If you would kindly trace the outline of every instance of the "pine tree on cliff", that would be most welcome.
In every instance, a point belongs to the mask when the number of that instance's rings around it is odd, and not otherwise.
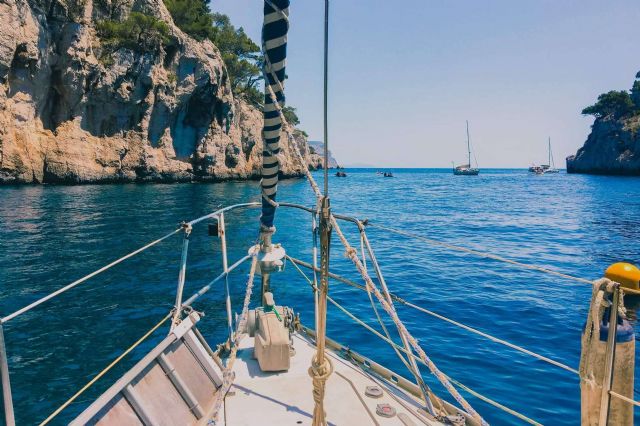
[[[574,155],[567,157],[567,172],[572,173],[581,173],[623,175],[640,175],[640,72],[638,72],[631,90],[610,91],[599,96],[596,103],[582,110],[582,114],[595,116],[595,120],[592,126],[592,130],[583,146]]]
[[[630,92],[626,91],[610,91],[599,96],[596,103],[582,110],[582,115],[592,115],[599,119],[610,117],[614,119],[619,119],[634,116],[640,114],[640,71],[636,75],[636,79]]]

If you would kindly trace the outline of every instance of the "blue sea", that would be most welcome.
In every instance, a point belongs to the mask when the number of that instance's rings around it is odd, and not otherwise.
[[[330,194],[334,211],[442,241],[589,279],[600,278],[608,265],[621,260],[640,264],[640,178],[557,174],[536,177],[525,170],[483,170],[478,177],[453,176],[449,169],[395,169],[393,178],[384,178],[370,169],[347,170],[348,178],[330,178]],[[259,200],[258,182],[232,182],[212,184],[147,184],[64,186],[0,186],[0,313],[4,316],[176,228],[178,224],[235,203]],[[182,240],[177,235],[4,325],[18,424],[38,424],[173,308]],[[586,319],[591,286],[418,241],[371,227],[367,231],[391,291],[411,302],[571,366],[578,368],[581,328]],[[399,305],[398,314],[442,371],[476,391],[547,425],[579,425],[580,407],[579,381],[576,375],[487,340],[435,318]],[[410,377],[390,348],[330,305],[328,336]],[[208,236],[205,223],[194,228],[189,253],[185,297],[193,293],[222,271],[219,241]],[[311,260],[311,214],[282,208],[276,215],[277,233],[273,240],[283,243],[290,256]],[[307,283],[289,263],[283,272],[271,277],[276,301],[300,312],[303,323],[313,326],[313,297]],[[226,215],[230,262],[243,256],[257,238],[259,209],[242,209]],[[165,327],[66,409],[53,424],[66,424],[167,333]],[[212,345],[225,339],[224,291],[222,283],[197,301],[193,308],[206,313],[199,326]],[[332,280],[329,294],[358,316],[375,326],[367,294]],[[308,183],[302,178],[281,182],[278,200],[315,205]],[[470,402],[488,421],[497,424],[518,424],[519,420],[463,392]],[[358,281],[358,276],[334,236],[331,269]],[[248,266],[244,265],[230,277],[234,310],[240,310]],[[441,395],[446,395],[424,367],[425,380]],[[359,243],[353,226],[342,225],[354,244]]]

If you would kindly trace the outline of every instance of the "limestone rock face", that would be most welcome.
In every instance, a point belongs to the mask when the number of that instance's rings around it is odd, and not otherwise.
[[[612,111],[611,100],[601,105],[601,98],[597,98],[599,103],[590,108],[598,107],[599,111],[586,142],[574,155],[567,157],[566,161],[568,173],[578,173],[620,175],[640,175],[640,72],[638,72],[629,95],[631,106],[625,105],[625,109],[620,112]]]
[[[613,175],[640,175],[640,115],[626,120],[616,120],[612,118],[596,119],[591,132],[584,145],[577,151],[576,155],[569,156],[566,161],[568,173],[575,173],[606,174]]]
[[[219,51],[210,41],[198,42],[181,32],[174,24],[162,0],[127,0],[115,3],[110,0],[0,0],[0,183],[73,183],[135,181],[203,181],[256,178],[260,175],[262,113],[243,100],[234,98]],[[101,54],[104,50],[96,34],[95,23],[107,18],[124,19],[133,11],[152,15],[167,22],[174,43],[156,53],[140,53],[124,48],[117,50],[106,62]],[[297,133],[295,139],[305,157],[305,166],[298,163],[283,133],[281,140],[281,168],[284,176],[300,176],[303,167],[316,168],[320,161],[318,156],[310,153],[304,137]]]
[[[321,141],[308,141],[309,146],[310,146],[313,153],[318,155],[322,160],[324,156],[324,143]],[[337,160],[333,156],[331,150],[328,150],[328,168],[337,168],[338,166]],[[319,168],[323,168],[323,162],[321,162]]]

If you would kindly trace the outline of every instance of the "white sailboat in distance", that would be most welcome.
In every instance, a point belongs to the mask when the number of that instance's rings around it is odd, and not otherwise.
[[[469,163],[453,167],[453,171],[454,175],[464,175],[475,176],[479,174],[479,168],[475,167],[475,168],[471,166],[471,153],[470,142],[469,125],[467,120],[466,123],[467,138],[468,158],[468,162]]]
[[[534,164],[528,168],[529,171],[538,174],[559,173],[559,169],[555,168],[554,158],[552,153],[550,137],[549,136],[548,143],[548,164],[536,165]]]

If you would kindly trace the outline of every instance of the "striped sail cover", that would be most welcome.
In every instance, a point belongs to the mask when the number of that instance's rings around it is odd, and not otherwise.
[[[263,226],[272,227],[276,208],[274,204],[269,202],[266,198],[275,202],[277,193],[278,177],[280,165],[277,155],[280,150],[279,144],[282,122],[278,111],[269,92],[267,85],[271,87],[280,107],[284,107],[285,103],[284,87],[288,23],[288,14],[289,0],[265,0],[264,11],[264,20],[262,34],[264,57],[265,86],[263,138],[264,142],[261,189],[262,193],[262,214],[260,219]]]

